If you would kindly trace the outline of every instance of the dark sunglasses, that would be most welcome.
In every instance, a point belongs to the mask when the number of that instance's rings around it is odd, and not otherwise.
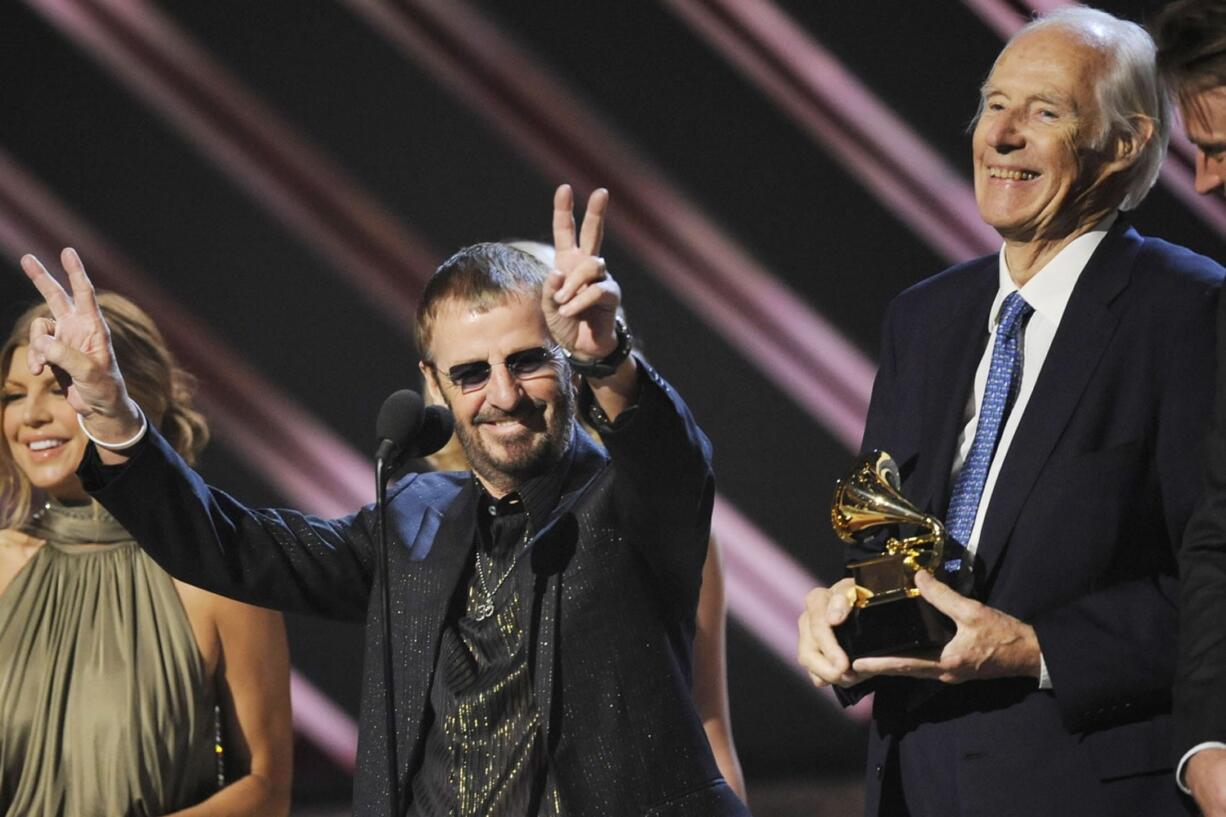
[[[501,363],[506,366],[510,375],[519,380],[539,373],[550,364],[557,361],[560,347],[555,345],[548,347],[536,347],[515,352],[509,355],[502,361],[477,361],[458,364],[450,367],[445,373],[449,380],[464,393],[480,390],[487,384],[491,376],[492,366]]]

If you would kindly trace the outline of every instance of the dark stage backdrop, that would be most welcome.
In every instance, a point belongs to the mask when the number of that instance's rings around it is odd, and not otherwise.
[[[258,398],[277,391],[323,424],[305,438],[334,435],[344,447],[369,452],[375,411],[388,392],[416,382],[409,308],[428,270],[461,244],[508,237],[549,238],[551,191],[561,181],[610,187],[613,208],[605,254],[648,353],[689,402],[715,444],[720,494],[761,535],[726,542],[740,580],[729,630],[729,674],[736,739],[751,786],[855,777],[863,758],[863,727],[810,687],[788,658],[801,599],[786,577],[836,580],[842,566],[825,518],[830,489],[851,459],[886,304],[895,293],[953,261],[996,249],[968,208],[969,136],[977,90],[1008,29],[1029,7],[1018,0],[971,2],[672,0],[668,2],[283,0],[144,3],[95,0],[11,0],[0,7],[0,315],[6,323],[34,297],[15,263],[20,251],[76,243],[101,279],[141,302],[150,299],[122,273],[137,268],[158,286],[181,350],[232,424],[208,451],[201,468],[211,481],[253,504],[298,504],[303,496],[252,453],[276,428],[226,389],[235,368],[213,343],[225,345],[259,375]],[[356,712],[360,637],[350,626],[296,617],[290,622],[294,663],[301,675],[349,714]],[[1132,221],[1142,229],[1226,260],[1226,220],[1220,202],[1187,204],[1187,159],[1175,155],[1171,183],[1160,184]],[[317,741],[301,740],[298,802],[348,798],[347,772]],[[1140,20],[1154,4],[1110,1],[1107,9]],[[90,257],[100,241],[116,256]],[[305,482],[324,477],[300,466]]]

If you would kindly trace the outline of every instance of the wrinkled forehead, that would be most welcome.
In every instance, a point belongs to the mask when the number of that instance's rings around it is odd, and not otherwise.
[[[551,345],[552,341],[538,297],[519,294],[504,294],[497,298],[472,300],[443,299],[435,309],[432,327],[430,357],[435,363],[444,368],[463,362],[487,360],[501,360],[511,353],[529,348]]]

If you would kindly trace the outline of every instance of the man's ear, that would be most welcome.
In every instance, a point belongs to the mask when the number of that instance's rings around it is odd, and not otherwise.
[[[447,405],[442,395],[442,391],[437,378],[437,373],[433,366],[429,365],[424,360],[418,363],[419,369],[422,374],[423,384],[427,403],[433,405],[445,406]]]
[[[1143,151],[1155,134],[1155,124],[1152,118],[1142,115],[1137,115],[1130,118],[1132,129],[1122,130],[1112,137],[1110,148],[1111,157],[1109,163],[1115,165],[1121,170],[1131,166],[1138,160]]]

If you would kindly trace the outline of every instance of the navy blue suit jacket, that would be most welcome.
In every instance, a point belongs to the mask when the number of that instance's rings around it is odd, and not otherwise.
[[[1176,733],[1175,758],[1181,758],[1193,747],[1207,741],[1226,742],[1226,298],[1219,303],[1218,336],[1218,370],[1214,425],[1205,448],[1206,493],[1189,526],[1180,554],[1181,602],[1179,670],[1175,690]]]
[[[576,428],[560,500],[528,545],[530,554],[516,566],[537,704],[544,716],[550,765],[567,815],[613,817],[636,814],[676,817],[748,814],[718,773],[691,698],[691,642],[714,493],[709,443],[678,396],[655,371],[642,364],[640,401],[603,436],[608,454]],[[253,510],[208,486],[179,459],[160,436],[154,433],[119,470],[101,468],[89,457],[80,471],[86,486],[169,572],[185,581],[253,604],[367,622],[366,647],[354,813],[363,817],[388,814],[380,594],[373,567],[375,515],[371,506],[340,520],[324,520],[288,510]],[[412,474],[389,490],[390,572],[400,801],[407,808],[411,777],[420,765],[429,719],[428,697],[441,631],[472,561],[478,493],[470,474]]]
[[[998,476],[975,556],[975,597],[1034,626],[1054,687],[1041,692],[1033,678],[950,684],[883,677],[850,695],[876,689],[869,753],[868,814],[889,813],[893,793],[886,790],[900,762],[913,773],[902,775],[917,801],[956,802],[970,814],[1180,814],[1170,769],[1170,701],[1176,653],[1176,552],[1199,490],[1198,453],[1209,416],[1212,391],[1214,312],[1223,271],[1214,262],[1164,242],[1142,237],[1119,221],[1100,244],[1078,281]],[[987,335],[988,313],[998,287],[998,255],[958,265],[900,294],[889,307],[863,447],[885,449],[899,462],[905,495],[940,518],[947,512],[956,442]]]

